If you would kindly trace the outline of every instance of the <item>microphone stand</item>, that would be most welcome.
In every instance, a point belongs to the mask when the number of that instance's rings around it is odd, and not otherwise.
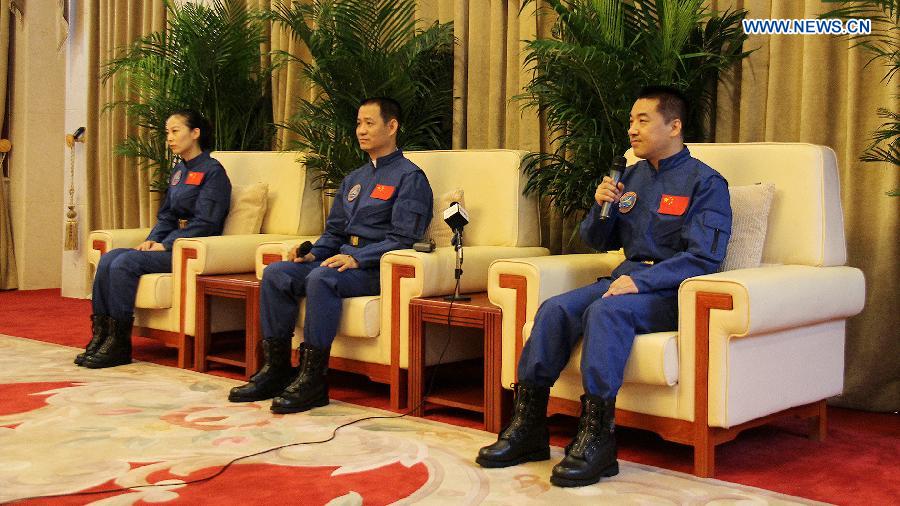
[[[459,289],[460,285],[459,281],[463,272],[462,267],[463,260],[462,243],[462,228],[454,229],[453,243],[455,247],[456,261],[455,275],[456,285],[455,293],[444,297],[444,300],[451,301],[470,301],[472,297],[460,295]]]

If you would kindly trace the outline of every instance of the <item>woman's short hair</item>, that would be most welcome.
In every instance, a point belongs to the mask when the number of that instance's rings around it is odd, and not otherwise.
[[[196,128],[200,130],[200,135],[198,141],[201,149],[205,151],[211,150],[214,146],[214,142],[212,129],[210,121],[197,111],[192,109],[180,109],[171,113],[170,116],[179,116],[183,118],[187,127],[192,130]]]

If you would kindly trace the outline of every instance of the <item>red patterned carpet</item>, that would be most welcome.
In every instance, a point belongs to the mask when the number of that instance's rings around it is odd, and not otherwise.
[[[829,438],[821,444],[803,438],[805,423],[788,420],[745,432],[736,440],[721,446],[717,453],[717,478],[723,480],[816,500],[845,504],[891,504],[900,496],[900,468],[894,464],[900,451],[900,416],[888,414],[878,414],[831,408],[829,412],[830,422]],[[82,346],[88,333],[89,301],[61,298],[57,289],[26,292],[0,292],[0,333],[71,346]],[[620,433],[620,459],[689,473],[691,466],[691,452],[689,448],[663,441],[653,434],[634,430],[622,429]],[[386,388],[355,377],[335,374],[334,398],[364,406],[387,408]],[[174,365],[175,353],[147,339],[136,339],[136,358],[166,365]],[[26,411],[33,408],[43,397],[32,395],[34,386],[3,385],[0,390],[0,399],[27,399],[15,407]],[[468,427],[479,427],[479,420],[470,415],[450,410],[433,410],[428,418]],[[563,446],[574,431],[574,420],[564,417],[553,417],[554,444]],[[226,481],[240,490],[240,480],[219,479],[207,486],[222,486]],[[41,386],[40,392],[69,386],[63,382]],[[228,377],[238,377],[234,371],[218,371],[213,374]],[[328,465],[319,471],[330,475],[332,471]],[[256,472],[245,464],[242,472]],[[375,484],[384,487],[382,479],[375,479]],[[363,483],[353,482],[353,487],[364,487]],[[131,463],[145,468],[149,463]],[[159,474],[154,479],[165,479],[167,475]],[[265,479],[260,475],[253,482]]]
[[[777,505],[814,504],[807,500],[717,480],[704,479],[620,460],[621,473],[599,484],[575,489],[552,488],[548,482],[551,467],[562,455],[562,448],[552,448],[553,460],[500,469],[482,469],[471,460],[477,449],[494,439],[486,432],[355,406],[338,401],[301,415],[272,415],[266,403],[229,403],[226,393],[237,381],[145,362],[103,370],[82,369],[71,364],[72,348],[0,334],[0,384],[5,385],[0,400],[0,500],[31,504],[253,504],[265,501],[293,504],[359,505],[364,504],[600,504],[742,504]],[[333,428],[354,420],[360,421],[330,438]],[[248,457],[226,467],[240,456]]]

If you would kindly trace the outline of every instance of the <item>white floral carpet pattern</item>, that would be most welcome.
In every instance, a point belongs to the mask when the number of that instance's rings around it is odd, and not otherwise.
[[[495,440],[492,434],[415,418],[368,420],[341,430],[330,443],[286,447],[238,462],[212,481],[188,484],[184,482],[209,476],[234,458],[299,441],[327,439],[335,426],[361,417],[393,414],[338,402],[300,415],[272,415],[266,403],[233,404],[226,401],[227,392],[237,381],[146,363],[95,371],[72,365],[74,349],[0,335],[0,502],[39,496],[98,490],[100,494],[26,500],[22,504],[232,504],[265,503],[353,505],[360,504],[640,504],[749,505],[822,504],[772,492],[621,461],[620,475],[589,487],[565,489],[550,486],[548,479],[553,464],[561,458],[562,450],[554,447],[551,461],[493,470],[480,469],[473,461],[478,448]]]

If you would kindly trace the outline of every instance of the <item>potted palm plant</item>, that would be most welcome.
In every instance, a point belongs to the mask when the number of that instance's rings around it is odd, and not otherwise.
[[[572,218],[588,209],[593,202],[592,191],[607,171],[612,159],[628,149],[627,128],[630,109],[640,88],[652,84],[667,84],[682,90],[693,105],[693,113],[685,125],[686,139],[708,139],[715,107],[715,88],[721,72],[749,54],[741,49],[746,36],[740,28],[747,11],[731,9],[721,13],[710,12],[703,0],[634,0],[630,2],[611,0],[545,0],[544,4],[556,17],[551,38],[528,41],[526,63],[534,68],[533,77],[519,97],[525,108],[535,108],[545,116],[553,148],[551,152],[530,154],[524,167],[529,178],[525,190],[547,198],[564,218]]]
[[[356,115],[360,100],[374,96],[388,96],[398,101],[404,110],[403,124],[398,135],[398,144],[408,150],[450,148],[452,129],[453,32],[451,23],[435,23],[424,29],[416,29],[415,0],[319,0],[314,2],[278,2],[270,13],[272,19],[288,28],[294,37],[305,45],[312,57],[311,62],[282,51],[283,61],[294,61],[301,67],[300,78],[311,84],[317,93],[312,100],[300,99],[295,115],[279,127],[295,133],[299,139],[285,148],[306,151],[305,165],[316,173],[318,184],[328,193],[332,193],[346,175],[366,161],[355,139]]]
[[[105,66],[102,76],[105,81],[115,77],[126,92],[127,99],[107,104],[107,108],[124,107],[130,123],[138,127],[136,135],[131,135],[117,145],[116,154],[136,158],[140,166],[151,171],[151,191],[165,191],[174,158],[165,143],[165,122],[169,113],[176,109],[191,108],[203,113],[213,124],[216,150],[270,150],[273,135],[270,84],[271,68],[262,63],[260,46],[265,40],[265,21],[260,11],[248,9],[243,0],[216,0],[204,4],[166,0],[167,28],[136,40]]]

